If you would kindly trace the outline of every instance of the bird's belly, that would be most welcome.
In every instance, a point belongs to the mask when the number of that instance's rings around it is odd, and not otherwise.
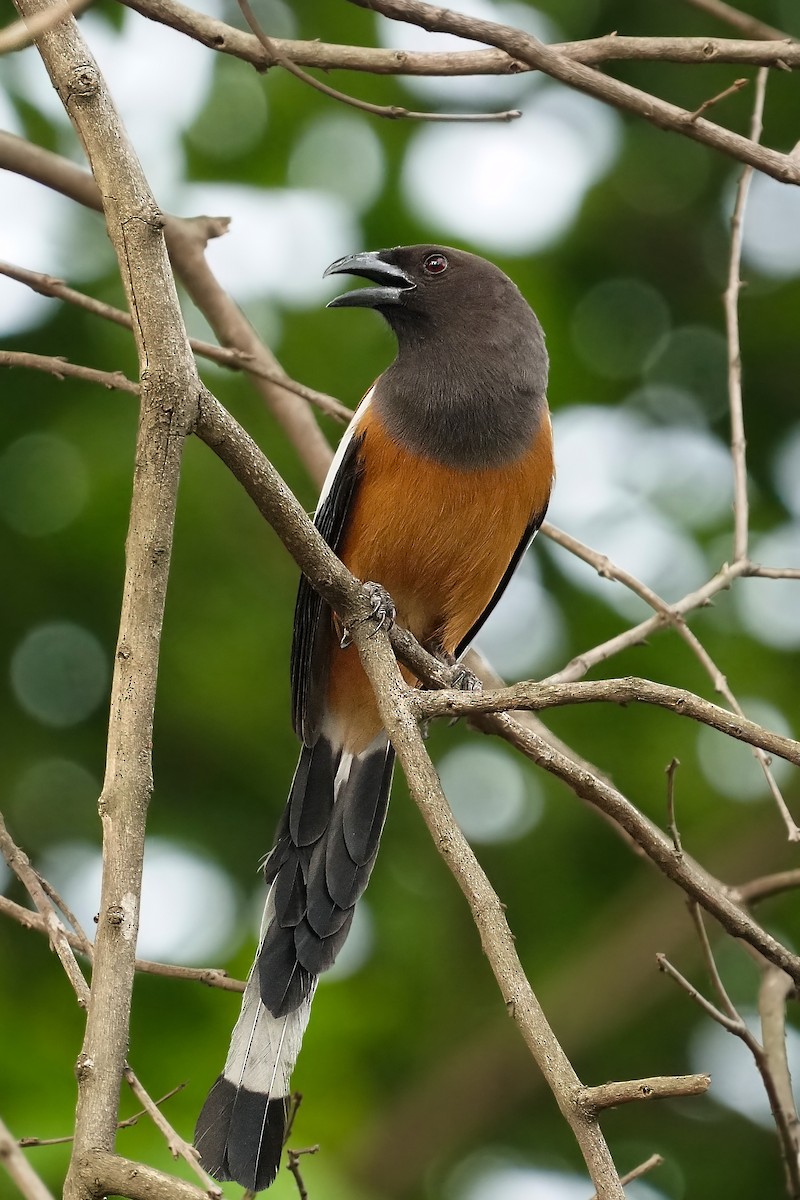
[[[338,553],[356,578],[375,581],[388,590],[396,606],[398,622],[410,630],[420,642],[453,653],[489,603],[534,515],[545,510],[552,480],[549,418],[544,414],[541,433],[527,453],[506,467],[471,471],[457,470],[399,449],[377,423],[366,429],[364,452],[365,469]],[[380,728],[370,686],[360,667],[354,646],[344,652],[336,648],[331,666],[328,704],[352,725],[360,726],[366,740]]]

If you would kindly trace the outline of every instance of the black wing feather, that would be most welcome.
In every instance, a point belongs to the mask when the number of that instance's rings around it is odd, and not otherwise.
[[[498,603],[522,558],[543,521],[546,513],[547,505],[531,518],[506,570],[490,600],[476,621],[456,648],[456,658],[460,657],[474,639]]]
[[[290,665],[293,725],[296,732],[306,745],[313,745],[318,736],[327,680],[330,641],[332,630],[329,607],[314,589],[306,577],[301,575],[295,608],[292,647]],[[363,434],[352,437],[326,496],[315,515],[314,524],[328,545],[336,552],[340,546],[346,529],[347,519],[364,468],[359,454],[363,438]]]

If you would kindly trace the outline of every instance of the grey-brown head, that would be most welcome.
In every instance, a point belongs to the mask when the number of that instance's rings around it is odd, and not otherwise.
[[[496,265],[471,253],[448,247],[426,244],[353,254],[329,265],[325,274],[351,274],[369,280],[374,286],[352,290],[330,301],[328,307],[361,307],[377,309],[390,325],[398,340],[398,357],[381,378],[378,399],[390,426],[418,449],[435,447],[463,465],[506,461],[525,444],[541,417],[547,386],[548,362],[541,325],[519,289]]]

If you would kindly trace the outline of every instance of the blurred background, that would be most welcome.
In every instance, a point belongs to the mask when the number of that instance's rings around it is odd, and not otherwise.
[[[330,260],[356,250],[424,240],[460,246],[494,259],[514,278],[539,314],[548,338],[559,477],[549,517],[674,600],[701,583],[733,552],[722,301],[736,163],[538,77],[404,80],[335,73],[331,83],[377,103],[441,111],[523,109],[511,126],[383,122],[334,103],[276,69],[268,77],[105,0],[80,19],[163,209],[180,215],[229,214],[231,233],[209,245],[209,263],[292,375],[353,405],[393,355],[392,336],[373,312],[324,310],[339,283],[320,278]],[[322,1146],[302,1167],[311,1200],[587,1200],[591,1193],[576,1146],[505,1013],[464,904],[398,777],[378,865],[340,963],[321,983],[294,1083],[305,1095],[291,1144]],[[503,746],[459,727],[435,727],[428,741],[456,815],[505,904],[523,963],[576,1069],[586,1082],[698,1070],[713,1072],[709,1097],[610,1112],[603,1124],[622,1172],[658,1150],[667,1164],[628,1191],[637,1200],[781,1197],[782,1173],[766,1099],[746,1052],[655,970],[657,950],[706,986],[683,898],[570,793]],[[288,789],[297,751],[289,716],[288,660],[297,569],[243,492],[204,445],[191,441],[186,450],[163,646],[155,736],[155,775],[139,954],[247,974],[264,897],[258,870]],[[91,930],[100,890],[98,794],[103,772],[108,689],[118,616],[136,420],[132,397],[17,370],[0,379],[0,707],[0,801],[12,833]],[[727,883],[797,864],[751,753],[717,734],[662,712],[582,707],[546,715],[551,728],[603,771],[655,822],[666,821],[665,766],[678,756],[677,817],[686,848]],[[746,219],[741,324],[755,561],[800,567],[800,191],[756,175]],[[57,1137],[71,1131],[82,1020],[64,975],[42,937],[0,920],[0,1113],[17,1136]],[[540,537],[479,643],[506,678],[543,677],[647,614],[640,601]],[[751,717],[796,735],[800,634],[798,584],[744,580],[691,621]],[[239,997],[188,982],[137,977],[129,1060],[154,1097],[187,1082],[164,1111],[187,1138],[208,1085],[221,1068]],[[119,305],[123,295],[101,218],[22,178],[0,175],[0,256]],[[654,5],[644,0],[459,0],[458,9],[515,24],[553,42],[607,34],[731,34],[687,4]],[[0,278],[0,344],[136,375],[133,343],[125,331]],[[261,0],[256,11],[269,34],[408,49],[455,45],[331,0]],[[0,126],[81,162],[80,149],[35,51],[0,60]],[[752,82],[710,115],[746,133],[753,104],[753,69],[626,63],[609,72],[692,110],[743,75]],[[310,511],[317,499],[291,448],[244,378],[201,364],[209,386],[253,434]],[[712,685],[681,640],[665,632],[592,674],[641,674],[713,697]],[[788,152],[800,136],[795,78],[776,70],[766,92],[765,143]],[[720,968],[741,1011],[753,1015],[759,975],[740,946],[716,939]],[[121,1153],[173,1170],[164,1142],[146,1121],[118,1136]],[[790,895],[764,903],[759,915],[791,947],[800,939],[797,899]],[[749,0],[759,17],[800,37],[796,0]],[[68,1146],[28,1152],[54,1191],[61,1189]],[[797,772],[774,764],[790,805],[800,815]],[[203,0],[203,10],[244,27],[231,0]],[[272,1192],[278,1200],[297,1194],[285,1171]],[[211,336],[187,300],[189,331]],[[0,888],[24,899],[0,863]],[[800,1065],[800,1032],[790,1028],[790,1051]]]

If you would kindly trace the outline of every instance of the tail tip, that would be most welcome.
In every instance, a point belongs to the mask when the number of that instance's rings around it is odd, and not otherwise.
[[[277,1176],[285,1137],[288,1097],[271,1098],[268,1094],[247,1090],[220,1074],[212,1087],[197,1120],[195,1131],[195,1144],[203,1169],[220,1182],[233,1181],[254,1193],[268,1188]]]

